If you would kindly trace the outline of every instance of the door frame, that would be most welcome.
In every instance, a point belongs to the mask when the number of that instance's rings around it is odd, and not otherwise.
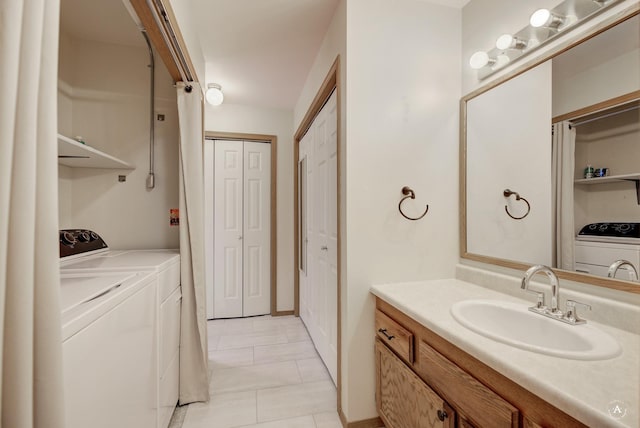
[[[270,275],[270,312],[271,316],[293,315],[293,311],[278,311],[277,306],[277,204],[277,136],[256,134],[209,131],[205,131],[205,140],[220,140],[243,141],[266,142],[270,144],[271,161],[270,164],[270,183],[271,187],[270,192]]]
[[[337,116],[337,181],[336,197],[337,201],[337,313],[337,370],[336,374],[337,382],[336,388],[337,392],[337,410],[342,419],[343,414],[341,404],[342,391],[341,366],[342,353],[341,336],[341,322],[342,318],[341,301],[342,270],[341,265],[341,236],[342,226],[341,213],[342,209],[341,200],[341,176],[340,172],[342,163],[341,154],[341,90],[340,67],[340,55],[338,55],[329,70],[294,135],[293,177],[294,195],[294,314],[299,317],[300,306],[299,295],[299,274],[299,257],[301,244],[300,240],[299,221],[299,150],[300,142],[305,134],[333,91],[336,90]]]

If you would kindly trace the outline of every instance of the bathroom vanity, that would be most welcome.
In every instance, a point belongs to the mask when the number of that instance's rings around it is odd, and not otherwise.
[[[546,355],[518,348],[480,335],[462,326],[450,313],[450,307],[458,302],[473,299],[489,299],[531,306],[531,302],[457,279],[439,280],[374,286],[371,291],[376,297],[375,329],[376,383],[376,404],[380,416],[388,428],[449,427],[531,427],[638,426],[639,378],[638,352],[640,348],[639,334],[597,323],[595,327],[616,339],[622,349],[615,357],[601,360],[586,361]]]

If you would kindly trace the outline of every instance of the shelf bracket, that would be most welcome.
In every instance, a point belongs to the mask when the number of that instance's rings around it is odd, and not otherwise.
[[[640,205],[640,179],[626,179],[623,181],[630,181],[635,182],[636,193],[637,199],[637,204]]]

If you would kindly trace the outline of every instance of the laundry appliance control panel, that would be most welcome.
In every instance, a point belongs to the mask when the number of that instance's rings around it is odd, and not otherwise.
[[[59,231],[60,253],[61,258],[92,252],[98,250],[107,249],[108,247],[104,240],[96,233],[90,230],[82,229],[66,229]]]

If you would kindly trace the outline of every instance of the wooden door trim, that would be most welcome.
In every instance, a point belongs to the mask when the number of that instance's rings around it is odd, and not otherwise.
[[[290,315],[293,311],[278,311],[277,308],[277,186],[277,136],[273,135],[222,132],[212,131],[205,131],[205,139],[212,140],[254,141],[269,142],[271,146],[271,169],[270,173],[271,177],[270,182],[271,187],[270,196],[270,253],[270,312],[272,316]]]
[[[298,187],[299,177],[298,162],[300,142],[305,134],[333,91],[336,90],[337,126],[337,140],[336,144],[337,154],[336,182],[337,214],[337,375],[337,412],[342,415],[341,400],[342,396],[341,365],[341,355],[342,351],[341,340],[341,322],[342,318],[341,309],[341,199],[341,147],[342,143],[341,138],[341,90],[340,67],[340,55],[338,55],[329,70],[294,135],[293,177],[294,193],[294,314],[298,317],[300,312],[299,291],[299,259],[300,245],[299,222],[299,206]]]

